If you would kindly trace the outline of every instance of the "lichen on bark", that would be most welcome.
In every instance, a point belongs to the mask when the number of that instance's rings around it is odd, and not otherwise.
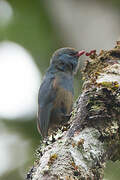
[[[92,179],[96,180],[103,179],[105,163],[109,160],[115,161],[116,160],[120,160],[120,42],[118,42],[115,48],[109,51],[101,51],[99,55],[95,53],[91,55],[90,59],[86,61],[85,70],[84,68],[83,75],[84,81],[82,93],[78,99],[74,108],[72,114],[71,118],[67,125],[58,130],[55,135],[54,140],[48,140],[47,145],[43,144],[39,150],[39,159],[28,174],[27,178],[33,180],[83,180]]]

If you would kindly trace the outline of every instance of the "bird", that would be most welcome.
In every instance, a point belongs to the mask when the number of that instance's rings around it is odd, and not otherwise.
[[[65,120],[69,121],[70,114],[72,110],[74,94],[74,84],[73,86],[74,79],[74,75],[77,69],[78,65],[78,58],[86,52],[84,50],[80,51],[75,50],[74,48],[66,47],[65,48],[61,48],[55,51],[50,60],[50,64],[47,70],[39,89],[38,98],[38,107],[37,124],[37,128],[42,137],[47,137],[48,135],[48,130],[51,129],[56,129],[56,126],[60,124]]]

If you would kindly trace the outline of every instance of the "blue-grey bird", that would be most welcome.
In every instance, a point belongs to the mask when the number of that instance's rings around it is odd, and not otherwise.
[[[74,81],[74,73],[76,70],[78,63],[78,59],[83,53],[84,55],[84,51],[76,51],[75,49],[71,48],[62,48],[55,51],[55,52],[52,56],[51,60],[50,61],[50,65],[46,73],[42,83],[39,90],[38,101],[38,113],[37,124],[38,130],[43,137],[47,136],[48,134],[48,130],[49,128],[53,129],[56,128],[56,125],[60,124],[69,116],[72,109],[74,92],[73,79]]]

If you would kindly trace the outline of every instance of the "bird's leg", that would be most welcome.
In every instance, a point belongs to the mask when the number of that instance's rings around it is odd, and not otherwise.
[[[61,120],[61,124],[64,124],[68,122],[71,116],[71,114],[62,114],[61,118],[62,116]]]
[[[52,143],[56,142],[55,141],[54,135],[52,133]]]
[[[48,142],[49,138],[48,140],[48,137],[44,137],[43,142],[46,146],[49,145]]]

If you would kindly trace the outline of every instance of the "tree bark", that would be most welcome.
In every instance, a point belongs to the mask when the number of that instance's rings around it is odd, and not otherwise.
[[[39,150],[40,157],[39,161],[35,164],[27,176],[27,179],[36,180],[99,180],[103,179],[105,163],[109,160],[115,161],[120,159],[120,42],[118,42],[115,48],[109,51],[101,51],[99,55],[95,53],[91,55],[89,59],[86,63],[85,68],[83,72],[83,76],[84,80],[83,89],[82,93],[78,99],[73,110],[72,115],[68,124],[57,131],[54,142],[49,140],[47,145],[43,144]]]

